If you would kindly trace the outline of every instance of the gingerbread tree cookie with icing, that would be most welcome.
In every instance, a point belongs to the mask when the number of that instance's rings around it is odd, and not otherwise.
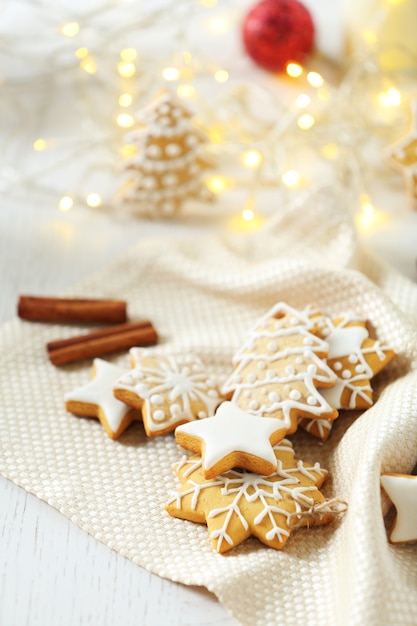
[[[201,455],[202,459],[202,471],[205,478],[212,478],[219,474],[234,468],[245,469],[259,474],[268,475],[277,470],[277,462],[272,445],[281,441],[287,430],[285,423],[273,418],[267,418],[251,414],[241,410],[236,404],[226,401],[221,404],[214,416],[207,419],[184,424],[176,428],[175,435],[177,442],[185,448]]]
[[[336,384],[332,388],[323,390],[323,395],[330,404],[337,409],[366,409],[373,404],[373,394],[370,380],[384,368],[395,356],[395,352],[387,346],[378,341],[371,338],[365,321],[346,314],[335,320],[325,316],[319,321],[315,320],[320,336],[327,341],[329,348],[327,363],[337,376]],[[301,426],[312,434],[323,440],[327,440],[332,428],[332,423],[327,420],[308,421],[302,419]]]
[[[314,335],[315,327],[311,310],[298,311],[285,303],[278,303],[255,325],[246,342],[234,358],[235,369],[222,388],[222,392],[226,395],[242,409],[246,411],[282,420],[286,423],[287,433],[296,431],[299,418],[318,419],[323,418],[334,420],[338,414],[322,395],[320,388],[330,387],[335,384],[336,376],[323,360],[327,356],[328,346],[324,340]]]
[[[120,377],[113,387],[114,396],[132,407],[141,410],[145,431],[148,436],[157,436],[172,431],[179,425],[193,420],[205,418],[213,414],[222,399],[215,381],[206,371],[200,359],[194,355],[166,356],[151,350],[132,349],[131,352],[134,368]]]
[[[326,500],[319,490],[327,475],[327,471],[321,468],[318,463],[312,465],[295,459],[294,452],[289,441],[285,439],[274,447],[277,464],[277,470],[268,477],[245,471],[231,470],[212,479],[205,479],[202,470],[202,460],[196,455],[177,463],[175,469],[182,484],[166,505],[166,509],[171,516],[194,522],[207,524],[212,544],[217,553],[225,553],[251,536],[256,536],[263,544],[280,550],[287,541],[294,527],[291,521],[294,516],[300,521],[297,525],[325,524],[333,520],[333,514],[329,511],[315,517],[312,512],[315,506],[325,504]]]
[[[93,362],[92,378],[88,383],[65,395],[65,406],[69,412],[77,416],[98,418],[110,438],[117,439],[133,421],[140,418],[139,412],[114,397],[112,388],[116,380],[125,373],[125,370],[102,359],[96,358]]]
[[[202,148],[208,141],[202,132],[194,126],[191,119],[192,115],[179,99],[173,96],[169,91],[165,91],[154,101],[137,115],[138,120],[143,124],[142,128],[130,132],[127,138],[136,149],[136,153],[124,161],[123,169],[129,173],[129,178],[119,195],[123,202],[139,214],[149,217],[170,217],[179,212],[186,199],[195,198],[201,201],[211,201],[214,197],[202,180],[202,172],[213,165],[203,154]]]

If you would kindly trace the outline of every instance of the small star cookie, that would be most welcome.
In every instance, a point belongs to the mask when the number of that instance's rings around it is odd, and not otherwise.
[[[318,322],[319,334],[328,343],[329,349],[327,360],[327,364],[337,376],[336,384],[331,388],[322,390],[322,394],[329,404],[337,409],[366,409],[373,404],[373,395],[370,379],[380,372],[395,356],[395,352],[387,346],[369,336],[365,321],[346,314],[335,320],[325,316]],[[331,433],[332,423],[327,420],[302,420],[300,423],[303,428],[320,439],[325,441]]]
[[[315,328],[311,310],[298,311],[285,303],[278,303],[262,318],[255,325],[242,348],[234,357],[235,369],[223,386],[222,392],[243,410],[267,417],[274,417],[287,422],[289,434],[297,430],[298,418],[318,419],[323,418],[334,420],[338,415],[337,410],[329,404],[319,389],[334,386],[337,377],[324,361],[328,351],[327,342],[314,334]]]
[[[114,382],[124,374],[125,370],[102,359],[96,358],[93,362],[92,378],[88,383],[65,395],[65,406],[68,411],[76,416],[93,417],[98,418],[110,438],[117,439],[135,419],[139,419],[139,413],[114,397],[112,389]]]
[[[319,516],[309,515],[315,505],[325,504],[326,500],[319,490],[327,475],[327,471],[321,468],[318,463],[312,465],[295,459],[291,443],[285,439],[273,447],[277,462],[277,468],[273,474],[266,476],[244,471],[232,470],[211,479],[205,479],[202,470],[202,460],[196,455],[178,462],[175,469],[182,484],[166,505],[167,512],[174,517],[198,523],[207,524],[212,544],[216,552],[223,553],[233,548],[251,536],[255,536],[264,544],[276,549],[281,549],[287,541],[294,529],[291,519],[294,515],[299,516],[299,525],[324,524],[333,520],[333,514],[325,511]]]
[[[226,401],[220,405],[214,417],[185,424],[176,428],[175,435],[177,442],[186,449],[201,455],[202,459],[202,471],[205,478],[211,478],[236,467],[260,474],[267,475],[277,470],[277,462],[273,449],[273,445],[279,442],[287,431],[286,424],[275,418],[267,418],[245,412],[232,402]]]
[[[407,475],[392,473],[382,474],[380,481],[384,489],[397,509],[397,514],[390,532],[389,541],[394,544],[408,542],[413,542],[417,541],[417,476]]]
[[[213,413],[222,400],[215,381],[206,371],[200,359],[191,355],[170,356],[160,355],[153,351],[135,349],[130,352],[135,364],[134,368],[120,377],[113,387],[114,396],[132,407],[141,410],[145,430],[148,437],[162,435],[174,430],[179,425],[193,420],[206,418]]]

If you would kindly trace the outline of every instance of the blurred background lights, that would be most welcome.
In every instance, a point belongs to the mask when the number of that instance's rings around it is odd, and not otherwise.
[[[96,208],[101,206],[102,204],[102,200],[101,196],[97,193],[96,192],[92,192],[87,195],[86,200],[87,205],[92,208]]]
[[[378,101],[380,105],[385,107],[389,106],[396,107],[401,105],[401,94],[397,88],[393,87],[389,87],[386,92],[381,92],[378,96]]]
[[[134,63],[130,62],[123,61],[119,62],[117,67],[118,69],[119,74],[123,77],[127,78],[131,77],[135,74],[136,70]]]
[[[58,206],[60,210],[64,212],[69,210],[73,207],[74,203],[73,199],[69,196],[63,196],[60,200]]]
[[[73,22],[69,22],[64,24],[60,27],[60,31],[62,35],[69,38],[74,37],[79,33],[80,27],[78,23],[74,21]]]
[[[286,69],[288,76],[295,78],[301,76],[303,72],[303,68],[297,63],[292,62],[287,64]]]
[[[131,105],[133,101],[133,98],[131,94],[127,93],[124,93],[119,95],[118,101],[119,105],[123,107],[127,107]]]
[[[179,79],[180,74],[179,70],[175,67],[167,67],[163,70],[162,74],[163,78],[168,81],[175,81]]]
[[[249,168],[253,169],[259,167],[262,161],[262,156],[260,152],[256,150],[248,150],[242,154],[241,158],[244,165]]]
[[[130,128],[134,123],[134,119],[132,115],[126,113],[122,113],[117,116],[116,121],[118,125],[119,126],[123,128]]]
[[[283,173],[281,179],[284,185],[290,188],[296,187],[299,183],[300,181],[300,177],[299,173],[295,170],[291,169]]]
[[[41,151],[45,149],[47,144],[46,145],[46,140],[42,138],[37,138],[33,143],[33,147],[35,151]]]
[[[194,97],[195,93],[195,89],[193,85],[189,84],[182,84],[178,86],[177,91],[178,96],[185,99],[189,99]]]
[[[122,60],[129,63],[129,62],[133,62],[137,57],[137,53],[136,49],[132,48],[126,48],[120,51],[120,56]]]
[[[306,113],[299,117],[297,122],[300,129],[304,130],[308,130],[309,129],[314,125],[315,121],[314,117],[310,114]]]
[[[297,96],[297,97],[295,101],[296,106],[299,108],[304,108],[310,104],[311,102],[311,97],[306,94],[302,93]]]
[[[214,77],[217,82],[222,83],[227,82],[227,81],[229,78],[229,73],[225,70],[218,70],[214,73]]]
[[[324,82],[324,80],[322,76],[318,73],[313,71],[310,71],[307,75],[307,80],[311,86],[318,88],[319,87],[323,86]]]
[[[220,193],[224,190],[226,186],[226,182],[223,176],[214,176],[209,179],[208,178],[207,184],[208,188],[214,193]]]
[[[229,27],[229,23],[227,19],[223,17],[217,16],[219,17],[214,17],[208,20],[208,28],[210,32],[214,35],[219,35],[223,34],[227,31]]]

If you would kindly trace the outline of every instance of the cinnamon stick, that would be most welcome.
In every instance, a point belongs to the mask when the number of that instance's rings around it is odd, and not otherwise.
[[[144,346],[153,344],[157,342],[158,336],[155,329],[150,321],[141,321],[139,322],[133,322],[105,328],[97,331],[66,339],[53,341],[47,344],[48,355],[51,362],[56,365],[64,364],[86,358],[96,357],[111,352],[136,346]]]
[[[21,295],[18,302],[18,315],[23,319],[32,321],[51,322],[60,322],[75,323],[79,322],[90,323],[122,323],[127,321],[127,305],[125,301],[94,299],[70,298],[45,297],[25,295]]]

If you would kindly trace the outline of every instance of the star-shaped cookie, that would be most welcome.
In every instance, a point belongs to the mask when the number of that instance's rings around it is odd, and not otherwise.
[[[333,320],[325,315],[317,323],[320,336],[327,341],[329,349],[326,361],[337,377],[336,384],[332,387],[320,391],[329,404],[337,409],[366,409],[373,404],[373,394],[370,380],[377,374],[394,358],[395,352],[381,342],[370,337],[365,321],[347,314]],[[301,420],[300,424],[306,430],[322,440],[327,440],[332,428],[332,422],[325,419],[318,420]]]
[[[231,470],[212,479],[206,479],[203,474],[201,457],[195,456],[183,460],[176,465],[176,471],[182,484],[166,505],[166,510],[174,517],[207,524],[212,544],[216,552],[223,553],[235,547],[249,537],[254,536],[268,546],[278,549],[282,548],[293,531],[292,517],[297,516],[298,525],[324,524],[330,522],[334,517],[332,513],[323,511],[321,515],[312,517],[313,506],[326,504],[326,500],[319,490],[328,473],[317,463],[313,465],[295,459],[291,443],[287,440],[283,440],[273,448],[277,461],[277,469],[272,475],[266,476],[244,471]]]
[[[400,543],[417,541],[417,476],[407,475],[392,473],[388,473],[381,476],[381,484],[395,506],[397,511],[397,514],[390,532],[389,541],[395,544]]]
[[[139,419],[139,413],[114,397],[112,389],[114,382],[127,371],[105,360],[97,358],[93,362],[92,378],[88,383],[65,395],[65,406],[68,411],[76,416],[93,417],[98,418],[110,438],[117,439],[135,419]]]
[[[213,414],[216,408],[222,400],[215,381],[206,371],[201,360],[195,356],[186,354],[176,356],[160,354],[152,350],[135,350],[131,352],[135,367],[121,377],[113,386],[113,392],[115,397],[136,409],[141,410],[144,427],[148,436],[158,436],[172,431],[179,425],[193,420],[205,418]]]
[[[245,412],[232,402],[226,401],[220,405],[215,415],[206,419],[187,423],[176,428],[175,435],[177,442],[186,449],[201,455],[202,459],[202,471],[205,478],[212,478],[219,474],[234,468],[244,469],[260,474],[269,475],[277,469],[277,461],[272,447],[283,438],[288,429],[288,423],[274,418],[267,418]]]

